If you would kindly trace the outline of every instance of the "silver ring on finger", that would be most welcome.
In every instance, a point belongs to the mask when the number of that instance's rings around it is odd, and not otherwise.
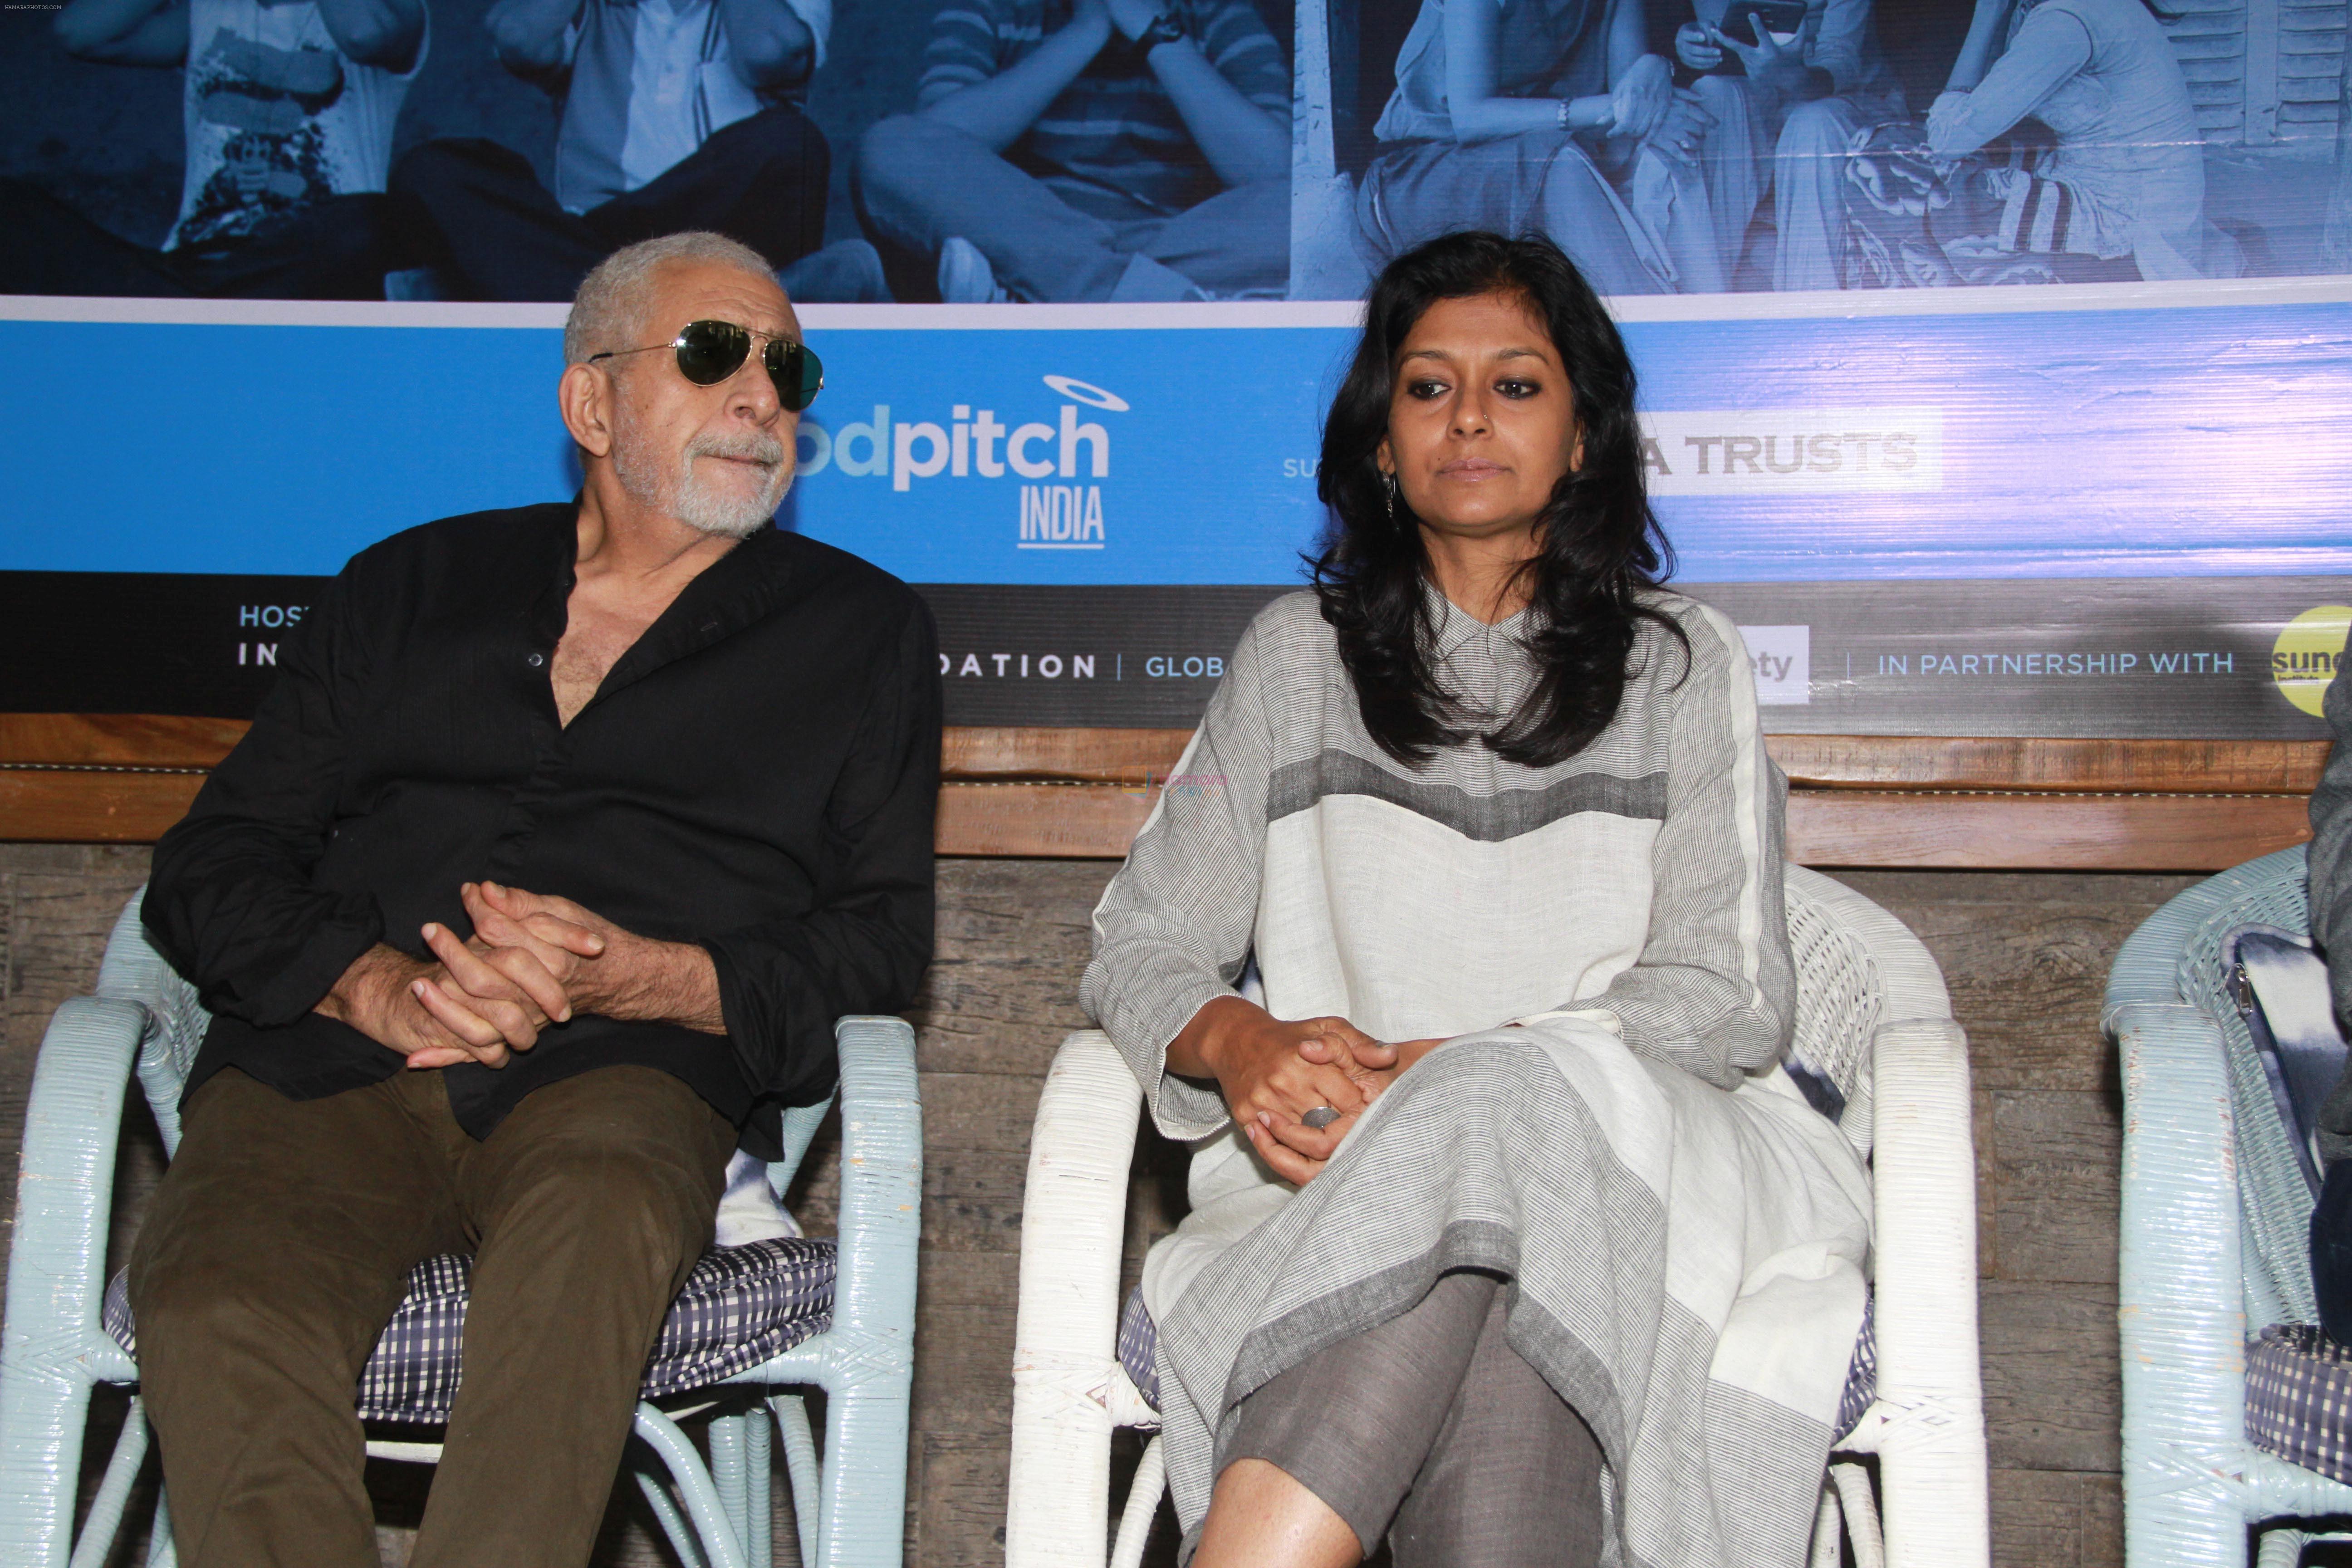
[[[1327,1105],[1320,1105],[1307,1110],[1302,1117],[1303,1123],[1309,1128],[1319,1131],[1328,1127],[1339,1120],[1340,1114],[1336,1109]]]

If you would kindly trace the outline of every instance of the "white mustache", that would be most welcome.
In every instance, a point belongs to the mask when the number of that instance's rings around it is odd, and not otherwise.
[[[785,455],[782,443],[774,437],[755,433],[746,432],[736,436],[713,436],[696,438],[687,448],[687,458],[703,456],[751,460],[772,467],[781,464]]]

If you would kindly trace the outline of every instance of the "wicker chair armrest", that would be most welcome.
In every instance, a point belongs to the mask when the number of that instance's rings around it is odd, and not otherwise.
[[[147,1026],[147,1013],[133,1002],[79,996],[59,1005],[44,1037],[29,1099],[21,1153],[5,1308],[5,1363],[10,1378],[37,1363],[44,1375],[79,1375],[86,1381],[129,1381],[136,1371],[98,1326],[119,1131],[132,1063]]]
[[[2121,1058],[2126,1103],[2119,1247],[2119,1321],[2126,1414],[2123,1436],[2126,1481],[2165,1488],[2180,1467],[2202,1475],[2225,1468],[2243,1450],[2244,1337],[2238,1194],[2234,1176],[2234,1128],[2221,1037],[2211,1022],[2184,1005],[2126,1004],[2110,1015]]]
[[[909,1359],[919,1232],[922,1171],[922,1110],[916,1072],[913,1028],[898,1017],[851,1016],[836,1022],[842,1113],[841,1187],[835,1321],[894,1339]]]
[[[1013,1373],[1014,1396],[1006,1546],[1008,1568],[1102,1563],[1108,1526],[1109,1446],[1115,1393],[1123,1375],[1114,1355],[1128,1184],[1142,1093],[1125,1060],[1100,1031],[1082,1031],[1067,1037],[1051,1066],[1036,1115],[1025,1190]]]
[[[1979,1359],[1976,1176],[1967,1037],[1948,1018],[1901,1021],[1882,1026],[1874,1038],[1874,1178],[1878,1389],[1869,1425],[1886,1482],[1885,1560],[1895,1568],[1983,1568],[1990,1557],[1987,1513],[1988,1461]]]
[[[145,1010],[131,1001],[81,997],[65,1002],[51,1018],[35,1069],[22,1147],[0,1350],[0,1495],[27,1500],[0,1519],[0,1562],[63,1565],[68,1556],[89,1387],[98,1382],[134,1382],[136,1368],[98,1325],[118,1135],[131,1064],[148,1024]]]

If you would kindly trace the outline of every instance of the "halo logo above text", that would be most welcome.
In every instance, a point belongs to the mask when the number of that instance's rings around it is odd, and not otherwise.
[[[1050,374],[1042,378],[1047,386],[1062,395],[1092,406],[1114,412],[1128,412],[1131,407],[1125,400],[1103,388],[1066,376]]]

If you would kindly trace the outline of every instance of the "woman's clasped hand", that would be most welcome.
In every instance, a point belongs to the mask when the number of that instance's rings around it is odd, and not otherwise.
[[[1377,1040],[1341,1016],[1284,1021],[1239,996],[1226,996],[1204,1005],[1169,1049],[1170,1070],[1216,1080],[1234,1118],[1260,1156],[1286,1180],[1302,1185],[1321,1171],[1361,1115],[1394,1079],[1441,1041],[1433,1038],[1391,1044]],[[1305,1116],[1320,1106],[1338,1111],[1338,1119],[1320,1128],[1307,1125]]]

